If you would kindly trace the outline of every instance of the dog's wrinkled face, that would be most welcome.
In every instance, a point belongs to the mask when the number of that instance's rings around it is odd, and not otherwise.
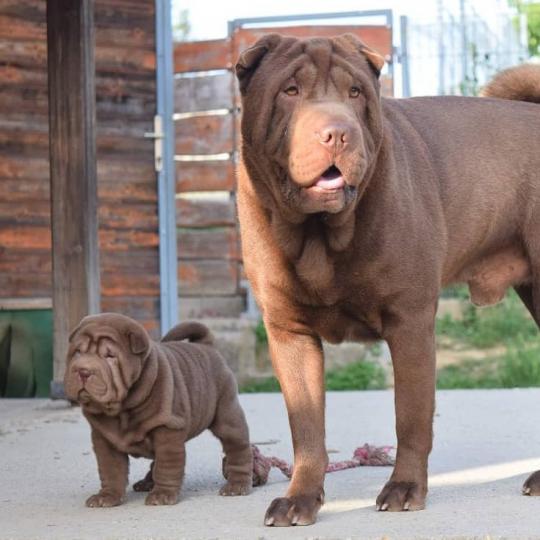
[[[382,133],[378,75],[384,63],[384,59],[350,34],[331,39],[317,38],[303,40],[271,34],[264,37],[240,56],[236,69],[242,95],[243,107],[242,133],[243,139],[243,160],[253,181],[266,185],[257,187],[263,194],[263,199],[301,214],[309,214],[322,212],[335,214],[354,204],[364,190],[367,173],[379,149]]]
[[[109,415],[118,414],[129,390],[140,376],[143,364],[149,352],[149,338],[145,329],[133,320],[119,314],[103,314],[84,318],[71,335],[67,358],[67,365],[64,380],[65,393],[68,398],[78,402],[90,412],[102,412]]]

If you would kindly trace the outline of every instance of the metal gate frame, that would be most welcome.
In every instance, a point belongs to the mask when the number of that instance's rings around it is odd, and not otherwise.
[[[162,335],[177,323],[178,316],[177,249],[176,226],[174,150],[174,127],[173,123],[174,101],[173,52],[172,22],[171,17],[172,9],[171,0],[156,0],[156,96],[157,108],[156,115],[161,118],[161,131],[157,130],[158,122],[154,133],[148,135],[154,137],[161,146],[161,164],[156,163],[158,188],[159,234],[160,300],[160,328]]]

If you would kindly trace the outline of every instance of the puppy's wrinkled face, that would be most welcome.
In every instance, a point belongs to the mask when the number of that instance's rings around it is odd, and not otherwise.
[[[292,38],[272,34],[262,38],[257,44],[242,54],[236,67],[243,101],[243,159],[252,180],[265,184],[265,190],[276,202],[302,214],[323,212],[338,213],[354,203],[363,191],[367,172],[378,151],[382,136],[382,122],[380,109],[378,75],[385,61],[380,56],[350,34],[331,39],[315,38],[302,41]]]
[[[149,339],[147,333],[139,324],[124,316],[113,314],[105,314],[86,317],[71,335],[67,358],[67,365],[64,380],[65,393],[68,398],[78,402],[91,413],[102,412],[111,416],[120,413],[122,403],[128,395],[129,390],[140,376],[144,361],[149,351]]]

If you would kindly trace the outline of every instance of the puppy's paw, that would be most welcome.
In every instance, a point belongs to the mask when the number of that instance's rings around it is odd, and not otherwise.
[[[376,508],[380,511],[413,511],[425,509],[425,503],[427,491],[426,487],[415,482],[395,481],[389,481],[383,488],[376,501]]]
[[[251,483],[235,482],[231,482],[229,481],[220,488],[219,494],[223,496],[242,496],[247,495],[251,492],[252,488]]]
[[[108,492],[100,492],[97,494],[93,495],[86,500],[86,506],[94,508],[95,507],[112,507],[117,506],[122,504],[124,499],[122,496]]]
[[[540,471],[537,471],[532,474],[529,477],[525,482],[522,489],[522,494],[529,496],[540,496]]]
[[[178,503],[178,492],[161,488],[154,488],[147,496],[145,500],[145,505],[173,505]]]

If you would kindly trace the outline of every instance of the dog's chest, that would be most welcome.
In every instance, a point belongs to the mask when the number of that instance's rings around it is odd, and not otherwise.
[[[377,340],[381,338],[381,327],[380,318],[367,313],[360,309],[351,310],[351,306],[344,303],[330,307],[312,308],[307,313],[310,326],[321,338],[330,343],[339,343],[346,341],[367,342]]]
[[[126,414],[118,416],[91,422],[94,428],[98,430],[104,438],[108,440],[111,445],[121,452],[137,457],[154,458],[154,448],[152,440],[148,433],[130,424]]]

